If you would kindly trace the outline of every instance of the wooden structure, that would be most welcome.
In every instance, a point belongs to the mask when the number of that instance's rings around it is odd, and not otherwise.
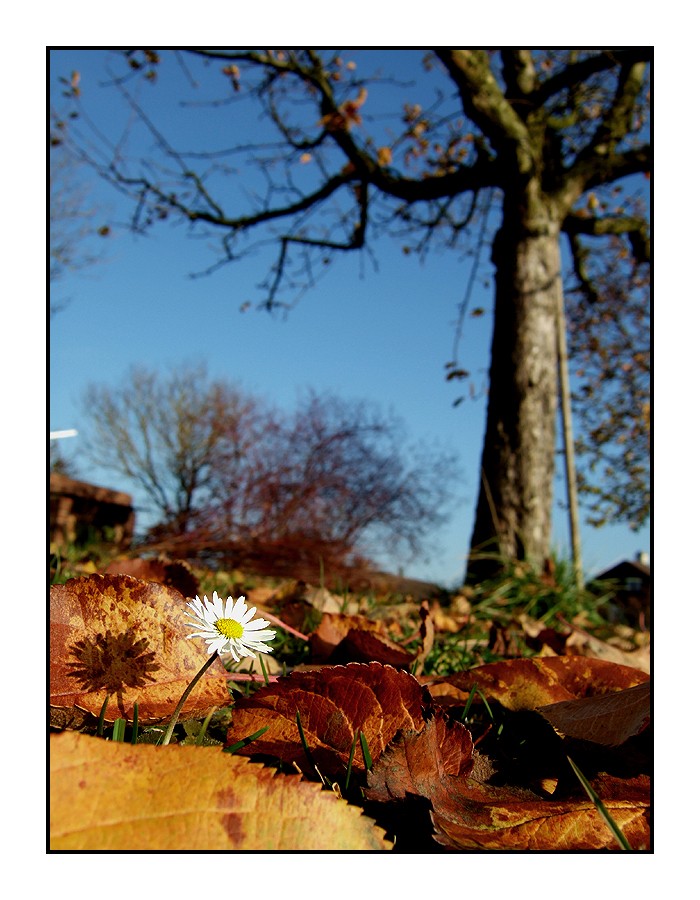
[[[131,495],[73,479],[60,473],[50,473],[50,550],[71,544],[81,545],[96,540],[107,540],[123,550],[130,546],[134,531],[135,517]]]

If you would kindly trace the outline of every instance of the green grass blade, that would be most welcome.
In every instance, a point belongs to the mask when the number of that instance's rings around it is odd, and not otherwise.
[[[243,747],[248,745],[258,738],[268,730],[269,726],[265,726],[252,734],[230,746],[223,748],[223,752],[230,753],[235,753]]]
[[[584,775],[571,758],[567,754],[567,758],[572,768],[587,794],[593,803],[599,814],[603,819],[622,849],[631,851],[633,849],[617,824],[603,803],[597,795]]]
[[[123,742],[125,736],[126,722],[124,719],[118,718],[114,723],[112,735],[112,742]]]
[[[97,736],[103,736],[104,726],[104,722],[107,706],[110,698],[110,694],[107,694],[101,708],[98,720],[97,731]]]
[[[264,679],[265,685],[269,687],[269,679],[264,659],[262,654],[259,654],[260,665]]]
[[[475,695],[478,693],[482,700],[490,718],[494,722],[494,716],[487,699],[479,687],[475,683],[472,687],[464,708],[460,717],[460,721],[464,722],[467,717]]]
[[[296,716],[296,722],[304,752],[308,762],[312,769],[316,769],[316,765],[306,739],[301,721],[300,713],[297,709]]]
[[[355,732],[351,745],[349,753],[349,757],[344,789],[346,793],[347,793],[351,776],[352,764],[354,757],[356,744],[358,736],[358,732]]]
[[[314,760],[313,755],[306,740],[299,711],[297,709],[296,716],[296,721],[302,744],[307,760],[312,769],[316,771],[320,778],[322,783],[327,787],[332,789],[332,784],[321,772]]]
[[[132,745],[137,743],[138,729],[138,702],[135,702],[133,709],[133,719],[132,728],[131,743]]]
[[[362,750],[365,767],[368,772],[371,771],[373,763],[372,760],[364,733],[361,730],[359,733],[360,742]]]
[[[195,746],[202,746],[209,724],[214,713],[217,707],[212,707],[209,712],[202,724],[195,741]]]

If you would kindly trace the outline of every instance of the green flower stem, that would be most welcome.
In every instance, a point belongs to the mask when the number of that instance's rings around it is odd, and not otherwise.
[[[162,747],[166,745],[170,742],[180,714],[184,705],[192,690],[206,671],[218,657],[218,654],[214,651],[206,662],[184,691],[166,731],[161,743]]]

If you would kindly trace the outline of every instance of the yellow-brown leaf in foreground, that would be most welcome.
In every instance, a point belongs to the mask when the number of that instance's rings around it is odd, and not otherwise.
[[[222,752],[216,748],[171,745],[166,747],[116,743],[68,732],[50,737],[50,846],[52,850],[136,851],[237,850],[244,851],[349,850],[390,850],[391,846],[373,820],[363,815],[360,809],[296,775],[276,775],[274,770]]]
[[[651,714],[650,707],[650,684],[647,680],[633,687],[603,695],[562,702],[539,707],[538,710],[560,734],[612,747],[622,744],[625,740],[638,734],[649,724]]]
[[[323,776],[340,778],[346,773],[353,739],[361,729],[366,738],[371,758],[375,761],[401,728],[421,731],[424,726],[423,708],[430,705],[430,697],[411,674],[377,663],[363,664],[351,663],[346,666],[328,666],[316,670],[294,673],[247,698],[236,701],[227,738],[228,747],[265,727],[267,731],[240,752],[250,755],[265,754],[294,764],[311,777],[317,777],[306,757],[299,733],[296,716],[298,711],[305,739]],[[352,769],[359,773],[365,771],[360,742],[356,740]]]
[[[170,718],[185,689],[209,657],[203,640],[187,640],[191,631],[185,624],[186,600],[179,592],[166,586],[123,575],[93,575],[50,587],[50,700],[53,724],[64,728],[74,710],[82,710],[94,716],[99,715],[105,696],[110,695],[105,717],[108,722],[120,718],[133,719],[133,702],[139,703],[139,719],[142,724],[153,724]],[[230,703],[225,669],[218,659],[199,681],[185,705],[182,716],[203,717],[210,708]]]

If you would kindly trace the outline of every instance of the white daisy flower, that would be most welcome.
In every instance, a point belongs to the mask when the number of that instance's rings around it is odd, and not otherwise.
[[[263,642],[272,640],[277,632],[273,629],[265,629],[270,623],[263,619],[253,620],[257,610],[255,606],[249,609],[243,596],[234,601],[230,595],[225,602],[214,591],[210,602],[205,594],[202,600],[197,596],[187,605],[195,612],[185,614],[193,621],[185,623],[191,627],[200,629],[187,637],[201,637],[205,639],[209,653],[230,653],[236,662],[245,657],[255,657],[257,653],[268,653],[272,649]]]

